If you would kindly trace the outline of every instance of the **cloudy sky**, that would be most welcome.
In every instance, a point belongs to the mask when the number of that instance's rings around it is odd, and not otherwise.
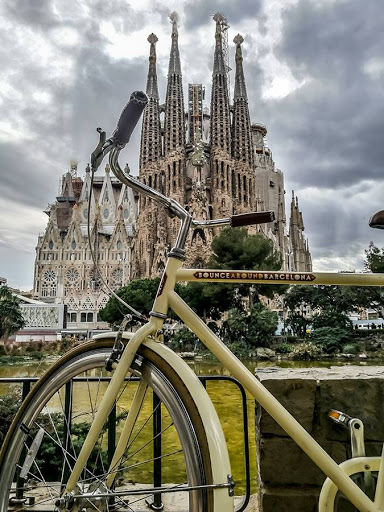
[[[10,285],[28,289],[32,287],[34,252],[38,234],[44,230],[48,219],[42,211],[57,195],[59,178],[68,169],[71,158],[78,161],[81,176],[97,141],[95,129],[101,125],[109,134],[132,90],[145,89],[149,47],[147,36],[153,31],[157,36],[159,92],[164,99],[170,44],[170,26],[168,15],[175,10],[179,13],[179,39],[185,95],[188,82],[204,83],[209,99],[215,27],[211,17],[217,10],[225,14],[229,24],[230,59],[233,63],[233,38],[238,32],[244,36],[243,56],[252,120],[268,127],[268,141],[276,164],[285,174],[288,208],[292,188],[298,196],[313,257],[314,271],[363,269],[364,251],[371,239],[380,247],[384,246],[384,233],[368,229],[368,219],[372,213],[384,207],[384,12],[381,0],[310,0],[179,0],[110,0],[2,0],[0,7],[1,61],[0,88],[0,276],[7,278]],[[137,132],[125,154],[133,172],[137,170],[138,136]]]

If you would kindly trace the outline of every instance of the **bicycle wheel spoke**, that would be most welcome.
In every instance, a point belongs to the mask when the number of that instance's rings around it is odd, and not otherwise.
[[[164,491],[186,480],[195,484],[201,482],[201,458],[194,428],[194,423],[200,419],[197,415],[192,421],[184,405],[181,413],[178,408],[183,401],[169,382],[176,374],[167,362],[162,363],[165,371],[170,377],[165,376],[157,367],[158,357],[153,355],[153,362],[142,355],[141,383],[130,373],[118,390],[115,401],[116,413],[116,432],[113,436],[107,435],[110,417],[101,428],[75,486],[71,488],[75,495],[74,510],[93,510],[97,512],[124,511],[138,512],[143,510],[145,500],[154,494],[149,491],[155,486],[154,471],[159,471],[158,464],[162,460],[160,485]],[[28,479],[24,485],[18,484],[18,490],[0,468],[0,510],[8,510],[2,495],[9,496],[10,492],[26,498],[26,504],[18,510],[33,510],[32,500],[37,507],[54,511],[56,499],[62,496],[83,444],[104,398],[108,383],[103,375],[104,361],[111,351],[95,343],[89,352],[81,347],[76,349],[81,356],[67,359],[54,379],[48,379],[44,385],[36,388],[36,397],[32,394],[20,420],[14,429],[15,439],[20,440],[21,445],[8,452],[6,463],[13,475],[16,468],[20,471],[23,465]],[[187,493],[187,499],[191,505],[190,512],[207,512],[203,506],[202,491]],[[154,415],[161,413],[161,425],[154,431]],[[32,462],[27,457],[29,446],[35,441]],[[175,380],[182,393],[188,392],[181,381]],[[161,438],[161,449],[157,454],[154,450],[154,445]],[[111,440],[118,448],[118,457],[114,455]],[[154,393],[160,400],[154,405],[153,398]],[[205,428],[199,422],[199,432]]]

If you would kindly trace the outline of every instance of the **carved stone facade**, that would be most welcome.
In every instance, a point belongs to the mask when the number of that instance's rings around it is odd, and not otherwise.
[[[139,176],[142,181],[178,201],[198,219],[221,218],[234,214],[252,211],[273,210],[276,216],[275,223],[250,228],[251,232],[260,232],[273,241],[276,250],[282,254],[283,270],[310,271],[312,267],[308,244],[303,234],[304,226],[296,197],[291,207],[291,217],[288,234],[286,228],[284,178],[283,173],[275,167],[271,151],[265,144],[266,128],[258,123],[251,124],[243,66],[242,46],[243,38],[239,34],[233,39],[236,47],[235,62],[235,82],[233,104],[230,104],[226,60],[226,20],[219,12],[213,17],[216,24],[210,111],[203,105],[204,90],[201,84],[189,84],[188,110],[185,115],[180,56],[178,46],[177,14],[170,15],[172,24],[171,47],[165,105],[160,105],[157,82],[156,59],[156,36],[152,33],[148,39],[150,46],[149,68],[146,91],[149,101],[144,113],[141,140]],[[164,267],[167,252],[176,238],[178,226],[176,221],[168,218],[162,208],[142,196],[139,203],[138,231],[135,240],[133,270],[133,277],[146,277],[158,275]],[[186,266],[201,267],[209,257],[211,240],[218,231],[197,229],[191,234],[187,248]]]
[[[272,210],[276,213],[276,222],[250,228],[251,232],[260,232],[272,240],[276,249],[281,252],[284,270],[311,271],[311,258],[307,242],[303,234],[304,226],[296,197],[292,199],[289,234],[286,230],[283,173],[275,167],[271,152],[265,144],[266,128],[250,121],[241,47],[243,39],[239,34],[233,39],[236,46],[234,99],[230,105],[227,72],[225,35],[227,26],[221,13],[214,16],[216,26],[210,111],[203,103],[204,91],[202,84],[189,84],[187,114],[184,108],[183,88],[178,41],[177,14],[171,16],[172,25],[171,46],[165,104],[160,104],[157,81],[156,60],[156,37],[153,33],[147,38],[150,44],[149,67],[146,90],[149,100],[143,115],[141,138],[139,176],[142,182],[177,200],[199,219],[219,218],[242,212]],[[106,283],[115,290],[135,277],[157,276],[164,268],[167,253],[176,238],[179,222],[168,217],[163,209],[144,196],[138,198],[110,174],[108,165],[103,176],[96,176],[92,185],[89,167],[84,178],[77,177],[77,166],[74,162],[69,172],[64,175],[59,197],[46,209],[49,219],[44,235],[39,236],[36,251],[34,297],[48,303],[64,303],[67,307],[67,330],[85,330],[108,327],[97,319],[98,312],[107,302],[109,294],[100,277],[97,267]],[[217,231],[197,229],[189,237],[186,266],[201,268],[209,258],[211,242]],[[94,265],[89,246],[89,237],[96,261]],[[90,218],[90,235],[87,229],[87,214]]]
[[[54,204],[49,205],[46,210],[49,220],[44,234],[39,236],[36,251],[34,282],[34,297],[48,303],[66,304],[67,308],[67,329],[88,331],[97,328],[108,328],[107,324],[98,320],[98,312],[109,300],[109,292],[103,283],[99,273],[110,287],[115,290],[131,280],[132,242],[136,224],[137,208],[133,192],[110,175],[108,165],[105,170],[105,176],[98,176],[94,178],[91,195],[91,178],[88,166],[84,179],[77,177],[77,168],[74,164],[69,172],[64,175],[61,191]],[[88,241],[87,216],[90,215],[90,230],[91,246],[97,265],[93,261]]]

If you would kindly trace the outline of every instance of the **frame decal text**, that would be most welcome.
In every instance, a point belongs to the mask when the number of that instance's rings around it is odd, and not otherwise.
[[[259,280],[266,281],[270,280],[281,281],[313,281],[317,278],[313,274],[307,273],[272,272],[243,271],[245,272],[233,271],[198,271],[193,274],[196,279],[212,279],[235,280]]]

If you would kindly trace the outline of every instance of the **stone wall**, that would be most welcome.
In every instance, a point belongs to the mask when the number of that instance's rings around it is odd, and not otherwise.
[[[349,431],[328,419],[327,414],[330,409],[336,409],[363,420],[365,431],[366,456],[380,456],[384,435],[384,367],[352,366],[344,366],[327,369],[287,369],[279,368],[257,369],[256,376],[319,443],[338,463],[350,457],[351,452]],[[260,512],[316,512],[318,498],[325,476],[308,457],[261,407],[256,405],[256,431],[259,498]]]

